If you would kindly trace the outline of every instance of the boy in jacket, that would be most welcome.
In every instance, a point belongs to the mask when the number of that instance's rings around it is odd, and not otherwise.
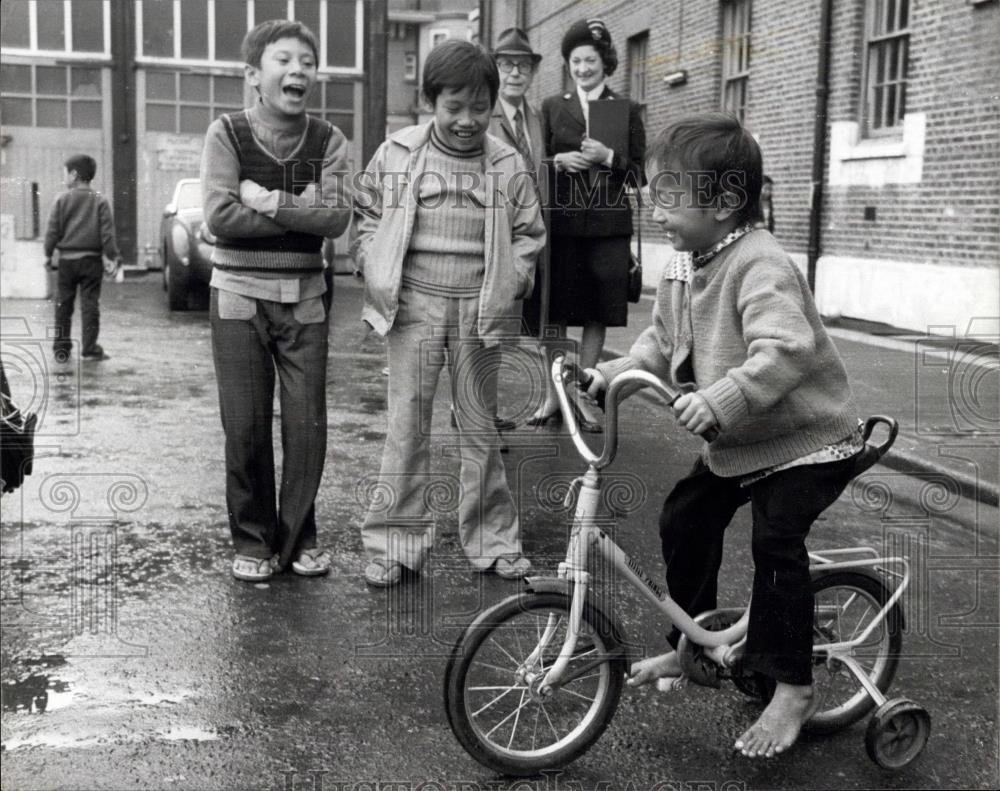
[[[403,567],[418,572],[432,544],[435,518],[432,507],[458,501],[460,545],[472,565],[482,572],[491,569],[504,578],[524,577],[531,565],[522,553],[518,516],[506,481],[494,420],[496,412],[496,344],[520,332],[520,301],[532,292],[536,258],[544,245],[545,231],[531,175],[515,150],[486,133],[500,85],[494,58],[474,43],[451,40],[434,47],[425,64],[422,89],[426,102],[435,109],[432,122],[396,131],[375,153],[357,190],[353,250],[365,278],[364,320],[387,339],[389,365],[388,428],[378,485],[361,531],[368,562],[364,575],[370,585],[385,587],[399,583]],[[450,359],[452,397],[460,439],[460,481],[435,481],[430,475],[430,432],[433,399],[442,367]]]

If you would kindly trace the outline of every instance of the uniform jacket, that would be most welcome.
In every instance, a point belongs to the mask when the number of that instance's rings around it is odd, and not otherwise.
[[[629,151],[615,151],[611,167],[595,166],[586,173],[551,173],[551,234],[567,236],[628,236],[632,234],[631,210],[624,189],[627,183],[635,187],[642,184],[645,149],[645,131],[639,105],[629,101]],[[551,167],[551,158],[560,153],[579,150],[586,133],[586,124],[578,93],[575,89],[566,93],[549,97],[542,102],[542,119],[546,156]],[[622,98],[606,87],[597,101]]]
[[[352,251],[365,279],[365,296],[362,317],[378,334],[386,335],[396,318],[403,268],[416,214],[415,182],[424,169],[431,123],[404,128],[394,133],[379,147],[360,180],[355,198],[355,220],[352,230]],[[482,175],[486,183],[485,272],[480,294],[478,334],[487,346],[520,333],[520,301],[532,293],[537,256],[545,243],[545,231],[533,181],[523,175],[523,162],[513,148],[487,133],[483,141]]]

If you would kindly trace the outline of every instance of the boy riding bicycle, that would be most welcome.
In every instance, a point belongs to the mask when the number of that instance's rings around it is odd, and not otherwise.
[[[737,508],[749,501],[752,505],[754,578],[743,666],[776,680],[775,694],[757,721],[736,740],[735,747],[748,757],[770,757],[791,747],[813,710],[812,659],[813,601],[805,539],[815,518],[838,498],[853,474],[853,458],[864,446],[845,368],[824,328],[804,277],[766,229],[752,230],[762,179],[762,157],[757,143],[734,117],[715,113],[686,118],[661,131],[648,152],[647,169],[654,216],[677,252],[659,284],[652,325],[641,334],[627,356],[598,365],[589,391],[595,396],[620,374],[636,367],[657,375],[684,392],[672,406],[681,425],[698,436],[715,427],[720,436],[705,447],[691,472],[674,486],[661,511],[660,530],[670,596],[691,615],[715,608],[724,532]],[[679,657],[673,652],[636,663],[629,681],[632,686],[681,675]],[[674,627],[667,639],[675,649],[681,633]]]

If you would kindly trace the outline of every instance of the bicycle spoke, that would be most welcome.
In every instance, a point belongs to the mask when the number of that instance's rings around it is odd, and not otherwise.
[[[516,689],[516,687],[510,687],[503,693],[487,703],[471,715],[474,718],[480,715],[482,712],[496,704],[500,700],[512,691]]]
[[[479,666],[489,668],[505,674],[512,673],[514,669],[502,667],[486,662],[476,659],[473,664]]]
[[[488,737],[492,735],[494,731],[508,721],[512,717],[513,717],[528,704],[524,702],[524,693],[522,690],[522,698],[520,703],[516,709],[505,717],[499,722],[489,731],[485,735]],[[530,697],[528,702],[530,704]]]
[[[572,695],[588,702],[588,703],[592,703],[594,699],[586,696],[573,690],[571,690],[565,687],[561,687],[560,691],[567,694]]]
[[[520,716],[520,712],[523,707],[525,691],[522,691],[521,700],[521,705],[517,708],[514,722],[512,726],[510,738],[507,746],[509,750],[513,742]]]
[[[511,654],[502,646],[497,642],[495,637],[491,635],[490,637],[490,641],[499,648],[501,652],[505,654],[512,662],[514,662],[515,666],[519,667],[524,663],[517,659]]]

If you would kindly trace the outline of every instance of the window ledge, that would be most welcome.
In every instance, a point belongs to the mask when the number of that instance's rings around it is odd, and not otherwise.
[[[926,121],[926,113],[907,113],[903,120],[901,137],[861,138],[859,123],[852,121],[833,122],[830,127],[830,184],[834,186],[864,185],[871,187],[902,183],[919,183],[922,179]]]
[[[844,161],[874,159],[882,159],[903,158],[907,156],[906,145],[902,139],[877,140],[868,139],[859,142],[843,153],[841,159]]]

